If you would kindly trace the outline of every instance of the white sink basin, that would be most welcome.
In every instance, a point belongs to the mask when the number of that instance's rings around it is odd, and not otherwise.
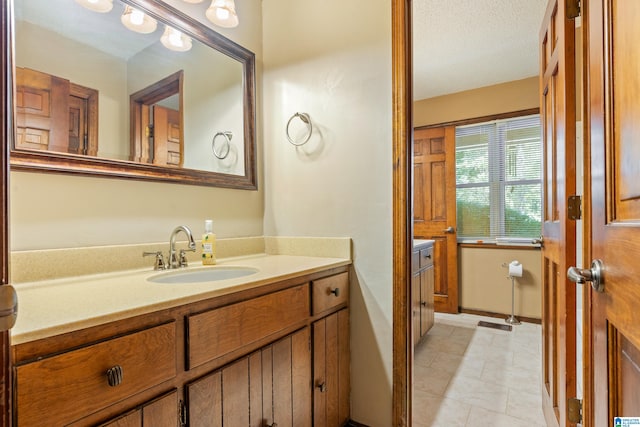
[[[241,277],[257,273],[257,269],[245,267],[212,267],[212,268],[188,270],[177,271],[173,271],[159,274],[149,278],[148,281],[156,283],[166,283],[170,284],[189,283],[197,283],[217,281]]]

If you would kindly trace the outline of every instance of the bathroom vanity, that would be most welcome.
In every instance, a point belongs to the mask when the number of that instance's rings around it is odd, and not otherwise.
[[[54,281],[49,284],[31,284],[18,291],[24,306],[35,307],[48,299],[40,287],[48,287],[52,308],[40,319],[27,312],[15,331],[13,348],[15,393],[14,406],[16,426],[50,425],[153,426],[340,426],[349,420],[349,259],[276,255],[261,255],[234,260],[233,265],[258,270],[254,275],[208,283],[153,283],[156,272],[115,273]],[[55,301],[68,299],[63,305]]]
[[[423,338],[432,327],[434,323],[434,265],[433,260],[434,240],[414,240],[412,256],[412,319],[414,342],[414,346]]]

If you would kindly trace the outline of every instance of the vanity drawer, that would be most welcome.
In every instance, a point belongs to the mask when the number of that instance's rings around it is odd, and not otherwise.
[[[187,316],[188,338],[188,365],[189,369],[196,367],[225,355],[257,341],[272,334],[304,321],[309,315],[309,298],[308,283],[223,307],[193,315]]]
[[[421,249],[420,251],[419,258],[419,262],[420,268],[422,268],[433,265],[433,247],[428,247],[430,248]]]
[[[312,306],[314,315],[348,302],[349,290],[349,283],[348,272],[344,272],[336,275],[312,281]]]
[[[176,326],[173,322],[126,335],[16,367],[17,426],[54,425],[63,425],[94,412],[158,384],[176,377]],[[111,368],[113,373],[119,369],[122,375],[120,383],[110,387],[107,372]]]

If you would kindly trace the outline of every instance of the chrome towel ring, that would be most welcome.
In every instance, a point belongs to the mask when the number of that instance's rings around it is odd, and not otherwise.
[[[233,134],[231,131],[225,131],[223,132],[217,132],[214,136],[212,140],[212,149],[214,156],[220,159],[225,159],[228,155],[230,151],[230,145]],[[220,150],[216,150],[216,140],[219,136],[223,136],[225,140],[220,148]]]
[[[313,130],[313,126],[309,114],[297,112],[288,120],[286,128],[286,136],[288,140],[291,144],[295,146],[299,146],[303,145],[307,143],[311,137]],[[308,130],[306,136],[298,141],[296,141],[291,137],[290,132],[290,127],[292,120],[297,117],[306,125]]]

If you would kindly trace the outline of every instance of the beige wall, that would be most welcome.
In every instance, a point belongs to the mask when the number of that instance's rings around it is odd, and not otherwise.
[[[538,76],[500,84],[422,100],[414,101],[414,126],[417,127],[486,116],[539,107],[539,87]]]
[[[351,298],[352,414],[354,420],[375,427],[391,426],[392,371],[392,214],[391,27],[391,6],[388,0],[270,0],[263,3],[264,27],[264,107],[265,143],[265,234],[270,235],[325,236],[350,236],[353,240],[354,272]],[[307,112],[310,116],[316,129],[308,145],[297,148],[288,143],[285,134],[286,123],[295,112]]]
[[[523,249],[484,249],[463,247],[459,249],[460,304],[463,308],[497,313],[510,314],[511,310],[511,281],[508,277],[508,269],[501,266],[515,260],[521,261],[523,267],[523,277],[516,279],[514,304],[516,316],[522,316],[541,319],[541,250]]]
[[[197,235],[203,231],[204,219],[213,218],[216,233],[221,237],[263,235],[264,199],[264,181],[261,176],[262,128],[259,115],[257,125],[259,165],[258,176],[259,191],[234,190],[208,187],[189,186],[118,179],[110,179],[22,172],[12,172],[10,192],[11,216],[11,246],[13,250],[20,250],[160,242],[168,241],[171,230],[178,224],[189,225]],[[239,27],[221,32],[254,52],[259,66],[262,60],[262,2],[258,0],[244,0],[236,5],[241,18]],[[202,12],[205,4],[191,5],[179,0],[167,1],[187,13],[192,12],[204,23],[208,22]],[[261,69],[258,65],[257,85],[260,97]]]

